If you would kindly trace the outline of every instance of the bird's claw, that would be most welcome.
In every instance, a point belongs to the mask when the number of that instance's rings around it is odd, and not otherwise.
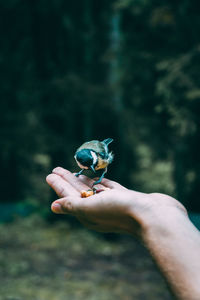
[[[81,175],[84,170],[85,169],[81,169],[78,173],[75,174],[76,177],[80,177],[78,176]]]
[[[94,185],[99,184],[100,184],[103,178],[100,177],[100,179],[94,182],[92,185],[94,188]]]

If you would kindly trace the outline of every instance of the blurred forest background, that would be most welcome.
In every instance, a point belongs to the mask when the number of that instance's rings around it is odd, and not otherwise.
[[[24,215],[35,209],[44,219],[53,218],[48,205],[55,197],[45,182],[45,177],[55,166],[62,166],[74,172],[78,170],[73,157],[76,149],[85,141],[93,139],[115,138],[111,146],[116,158],[108,171],[108,178],[116,180],[130,188],[145,192],[159,192],[166,193],[177,198],[192,212],[200,212],[200,158],[199,154],[200,138],[199,126],[200,120],[200,2],[195,0],[112,0],[108,1],[86,0],[77,1],[55,0],[8,0],[0,2],[0,59],[1,81],[0,155],[1,177],[0,183],[1,197],[0,201],[1,213],[1,220],[8,220],[11,213]]]
[[[195,0],[159,0],[131,0],[107,1],[88,0],[76,2],[60,0],[40,1],[7,0],[0,3],[1,22],[0,31],[1,40],[0,55],[1,83],[0,157],[1,173],[0,187],[1,193],[1,201],[22,201],[31,199],[40,202],[49,196],[44,177],[56,166],[63,166],[73,171],[77,170],[73,156],[76,149],[83,141],[113,137],[116,142],[112,145],[115,155],[115,160],[107,175],[134,189],[146,192],[164,192],[176,197],[192,210],[200,210],[199,196],[200,192],[200,163],[199,148],[200,78],[199,74],[200,58],[200,3]]]

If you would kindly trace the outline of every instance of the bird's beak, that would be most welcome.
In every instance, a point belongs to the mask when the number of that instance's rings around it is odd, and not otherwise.
[[[90,167],[93,172],[95,173],[96,171],[93,165],[90,166]]]

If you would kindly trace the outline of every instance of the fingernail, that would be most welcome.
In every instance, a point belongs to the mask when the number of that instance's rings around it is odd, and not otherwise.
[[[61,207],[60,203],[53,203],[52,206],[52,210],[57,213],[60,213],[62,210],[62,205]]]

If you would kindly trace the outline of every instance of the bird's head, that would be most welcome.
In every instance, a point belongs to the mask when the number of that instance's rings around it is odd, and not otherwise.
[[[74,156],[77,163],[81,169],[90,169],[94,171],[95,173],[95,166],[97,165],[98,159],[96,152],[92,151],[94,150],[87,149],[83,149],[77,152],[76,152],[75,156]]]

